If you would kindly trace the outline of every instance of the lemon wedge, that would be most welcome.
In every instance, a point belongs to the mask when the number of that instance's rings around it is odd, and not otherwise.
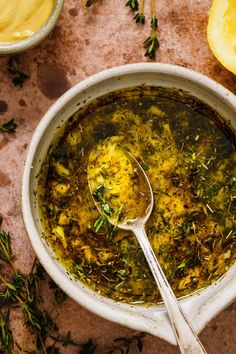
[[[207,35],[209,44],[211,49],[216,57],[222,65],[235,74],[236,74],[236,0],[214,0],[210,11],[207,30]]]

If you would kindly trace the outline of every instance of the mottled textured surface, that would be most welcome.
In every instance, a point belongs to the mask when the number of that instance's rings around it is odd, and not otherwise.
[[[38,47],[19,56],[23,68],[30,75],[30,79],[24,84],[23,88],[15,88],[7,70],[7,58],[0,58],[0,122],[2,123],[14,117],[18,125],[17,133],[12,135],[0,134],[0,212],[4,218],[3,227],[12,232],[13,248],[17,265],[21,271],[27,273],[32,265],[34,254],[25,231],[21,215],[21,176],[28,143],[37,124],[50,105],[69,87],[87,77],[101,70],[118,65],[146,61],[143,55],[142,41],[149,35],[149,27],[141,28],[132,21],[132,15],[122,0],[97,0],[94,7],[84,16],[79,0],[66,0],[61,18],[51,35]],[[211,0],[157,0],[157,13],[160,27],[159,34],[161,45],[156,61],[181,65],[203,73],[219,82],[236,94],[236,77],[221,66],[209,50],[206,37],[206,26]],[[109,322],[87,311],[68,298],[63,305],[55,306],[45,287],[47,298],[46,306],[64,333],[70,330],[72,336],[82,341],[92,337],[102,345],[109,345],[116,336],[133,335],[133,331]],[[236,332],[236,302],[211,321],[199,336],[210,354],[236,354],[236,343],[234,339]],[[179,353],[178,349],[157,338],[148,336],[145,342],[143,354],[160,353],[170,354]],[[16,335],[20,338],[21,328],[19,314],[12,315]],[[63,349],[63,353],[76,353],[73,349]],[[146,13],[150,14],[149,1],[146,1]],[[136,353],[137,349],[132,349],[130,353]]]

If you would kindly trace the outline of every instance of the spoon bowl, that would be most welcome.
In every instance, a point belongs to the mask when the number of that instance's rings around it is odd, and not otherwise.
[[[144,213],[141,215],[139,215],[133,219],[127,219],[123,221],[125,222],[119,223],[117,225],[118,227],[125,230],[129,230],[133,231],[134,226],[135,227],[140,227],[146,223],[150,216],[152,212],[154,203],[153,193],[151,185],[147,176],[145,172],[139,163],[131,153],[127,150],[123,148],[124,153],[127,155],[131,162],[135,167],[137,171],[137,174],[139,178],[141,189],[143,190],[144,196],[144,203],[142,211]]]
[[[125,230],[130,230],[132,231],[134,227],[139,227],[145,224],[149,218],[151,214],[153,209],[154,201],[153,193],[151,185],[147,176],[143,169],[136,159],[123,145],[117,144],[117,146],[124,154],[129,159],[131,163],[134,167],[134,173],[137,175],[140,188],[139,192],[142,196],[140,203],[142,203],[141,208],[137,209],[138,215],[135,215],[135,217],[124,217],[123,220],[114,219],[108,216],[110,223],[119,228]],[[97,208],[101,214],[103,213],[102,206],[102,200],[97,200],[95,190],[88,172],[88,182],[91,194],[93,198],[95,204]],[[98,189],[104,186],[100,184],[97,188]],[[107,189],[111,189],[109,186]]]
[[[96,163],[102,168],[109,167],[109,172],[116,163],[113,157],[109,159],[103,159],[102,153],[103,149],[99,149],[99,143],[90,154],[88,169],[88,181],[90,190],[96,205],[99,211],[110,223],[119,228],[132,231],[135,235],[141,247],[166,307],[168,314],[177,342],[182,353],[189,354],[202,354],[206,352],[199,339],[190,324],[175,296],[158,261],[146,234],[145,228],[145,224],[150,216],[153,209],[154,201],[152,188],[148,178],[145,172],[139,163],[132,154],[123,147],[118,144],[113,145],[112,153],[119,148],[132,165],[134,175],[137,176],[136,181],[138,188],[133,188],[136,194],[140,194],[141,198],[140,203],[142,203],[141,208],[138,206],[137,210],[128,217],[125,215],[120,219],[120,211],[116,214],[114,209],[105,198],[104,193],[106,189],[113,189],[112,185],[121,182],[116,180],[116,175],[111,174],[109,182],[109,186],[100,185],[96,187],[96,183],[101,182],[101,176],[97,173],[93,174],[93,169],[97,169]],[[124,171],[129,170],[130,179],[134,179],[130,171],[126,166]],[[103,177],[104,171],[102,174],[104,184],[109,176]],[[104,146],[105,142],[100,145]],[[115,212],[115,217],[112,216]]]

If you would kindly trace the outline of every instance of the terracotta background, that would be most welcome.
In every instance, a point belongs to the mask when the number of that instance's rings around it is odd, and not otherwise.
[[[0,212],[4,218],[3,227],[11,232],[13,240],[13,248],[18,268],[26,274],[30,269],[34,258],[34,254],[24,228],[21,213],[21,177],[28,143],[37,124],[48,108],[63,92],[76,83],[97,72],[118,65],[146,61],[141,43],[150,34],[149,25],[142,28],[132,21],[132,13],[124,6],[126,1],[120,0],[95,0],[95,5],[84,15],[81,6],[81,2],[77,0],[65,0],[65,5],[60,20],[52,33],[39,47],[18,56],[22,67],[31,77],[21,89],[14,86],[7,70],[7,58],[0,58],[0,124],[13,118],[18,125],[16,135],[0,134]],[[236,94],[236,77],[221,66],[210,52],[206,37],[206,29],[211,0],[158,0],[156,5],[159,24],[159,35],[161,46],[156,61],[181,65],[203,73],[219,82]],[[118,336],[133,335],[133,331],[109,322],[87,311],[68,298],[63,305],[56,307],[51,296],[47,295],[47,308],[64,333],[70,330],[72,337],[82,341],[92,337],[102,346],[111,344],[113,339]],[[200,337],[209,354],[236,354],[236,303],[233,303],[204,329]],[[149,336],[145,339],[144,354],[160,353],[169,354],[179,353],[178,349],[157,338]],[[19,316],[15,314],[12,319],[14,331],[20,342],[21,324]],[[150,13],[150,1],[146,0],[146,14]],[[63,353],[76,353],[73,348],[69,350],[64,349]],[[131,354],[137,353],[137,349],[132,349]]]

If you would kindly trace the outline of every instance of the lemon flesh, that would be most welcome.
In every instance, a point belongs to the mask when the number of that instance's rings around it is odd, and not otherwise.
[[[209,18],[207,32],[208,41],[211,49],[216,57],[222,65],[235,74],[236,74],[236,0],[214,0],[211,8]]]

